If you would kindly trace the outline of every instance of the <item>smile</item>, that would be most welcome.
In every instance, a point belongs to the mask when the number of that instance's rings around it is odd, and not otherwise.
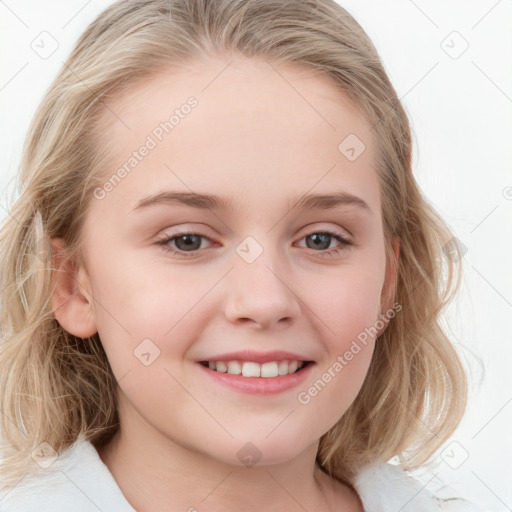
[[[221,361],[202,361],[201,364],[216,372],[232,374],[233,375],[240,375],[251,378],[257,377],[270,378],[289,375],[295,373],[310,363],[307,361],[285,360],[279,361],[271,361],[260,364],[252,361],[238,361],[234,360],[229,362]]]
[[[197,366],[205,376],[213,382],[217,383],[234,391],[258,395],[274,395],[295,388],[303,384],[306,379],[310,378],[312,370],[316,365],[313,361],[284,360],[259,363],[252,361],[229,360],[227,361],[199,361]]]

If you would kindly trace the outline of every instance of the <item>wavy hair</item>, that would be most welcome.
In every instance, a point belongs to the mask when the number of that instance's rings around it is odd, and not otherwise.
[[[34,464],[31,454],[46,442],[60,454],[81,436],[97,445],[107,442],[119,427],[115,379],[97,333],[86,340],[69,334],[59,325],[50,306],[54,283],[50,240],[62,237],[74,261],[81,262],[82,226],[101,168],[99,123],[108,99],[148,79],[159,70],[207,56],[224,53],[265,59],[271,62],[296,63],[330,77],[372,125],[378,155],[376,164],[381,188],[383,225],[389,258],[393,236],[401,242],[393,299],[403,307],[378,338],[366,378],[356,399],[336,424],[321,437],[316,462],[333,477],[350,484],[359,466],[372,460],[398,457],[405,470],[422,466],[455,430],[463,415],[468,397],[465,370],[440,321],[440,314],[460,285],[460,258],[445,258],[443,247],[458,253],[451,231],[423,196],[413,176],[411,131],[408,119],[373,44],[356,20],[333,0],[214,0],[127,0],[112,4],[88,26],[41,102],[27,134],[19,173],[19,194],[0,232],[0,304],[0,409],[1,449],[0,482],[11,485]]]

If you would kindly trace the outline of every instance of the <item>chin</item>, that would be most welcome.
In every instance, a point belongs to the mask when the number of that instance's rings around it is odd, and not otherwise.
[[[255,466],[269,466],[286,463],[297,457],[307,449],[307,445],[303,445],[293,441],[293,436],[288,435],[283,439],[276,435],[274,439],[263,439],[259,436],[251,442],[248,437],[242,441],[234,440],[235,450],[235,458],[230,457],[229,463],[238,466],[252,467]]]

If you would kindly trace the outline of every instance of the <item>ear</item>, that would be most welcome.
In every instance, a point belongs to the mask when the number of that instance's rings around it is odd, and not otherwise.
[[[91,337],[98,332],[95,320],[90,283],[87,273],[83,267],[77,268],[76,264],[69,258],[63,239],[52,239],[51,243],[52,249],[52,276],[54,287],[51,302],[53,313],[60,325],[71,334],[81,338]]]
[[[400,253],[400,240],[395,236],[391,242],[391,250],[387,251],[386,273],[384,282],[381,293],[381,311],[382,315],[386,311],[391,308],[396,292],[396,285],[397,271]]]

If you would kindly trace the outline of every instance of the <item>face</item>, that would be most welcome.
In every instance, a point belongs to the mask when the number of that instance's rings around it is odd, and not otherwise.
[[[62,318],[69,329],[97,331],[120,387],[121,427],[139,437],[154,431],[169,443],[185,447],[227,463],[240,465],[247,454],[270,464],[291,459],[310,447],[341,418],[360,390],[371,360],[375,339],[357,337],[378,320],[387,273],[378,176],[375,170],[376,151],[369,125],[345,96],[328,78],[294,65],[278,65],[239,57],[228,60],[206,60],[163,72],[111,102],[102,122],[103,180],[91,201],[83,231],[85,265],[80,276],[84,300],[81,322]],[[297,373],[280,375],[294,370],[294,361],[300,361]],[[316,202],[308,196],[332,195]]]

